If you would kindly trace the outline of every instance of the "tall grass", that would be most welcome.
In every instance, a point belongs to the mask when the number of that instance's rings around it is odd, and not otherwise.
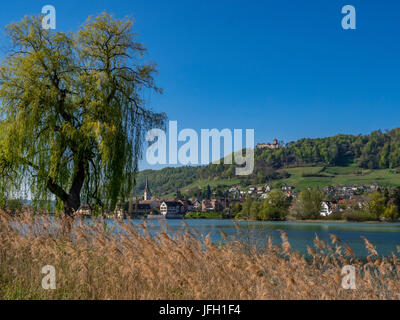
[[[228,241],[222,246],[215,246],[208,237],[199,238],[195,231],[190,229],[172,236],[165,231],[151,236],[145,222],[137,226],[130,223],[116,222],[117,231],[108,229],[102,220],[75,222],[71,233],[62,233],[58,227],[63,222],[56,218],[36,217],[26,214],[12,217],[0,212],[0,299],[7,299],[400,299],[399,263],[399,256],[381,257],[369,240],[363,239],[370,254],[365,262],[355,258],[352,249],[333,234],[331,244],[316,238],[313,247],[308,249],[311,259],[307,259],[291,249],[287,234],[281,230],[282,244],[278,246],[266,238],[267,247],[263,252],[238,241]],[[41,285],[42,279],[41,268],[46,265],[53,265],[56,270],[56,290],[44,290]],[[350,264],[356,268],[356,290],[343,290],[341,271],[343,266]]]

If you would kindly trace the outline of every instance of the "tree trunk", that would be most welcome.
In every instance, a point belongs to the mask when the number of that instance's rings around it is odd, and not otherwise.
[[[70,236],[71,234],[72,229],[74,221],[74,217],[80,206],[80,198],[78,193],[78,197],[77,197],[75,192],[74,196],[70,194],[66,202],[64,202],[64,208],[62,218],[62,233],[66,236]]]
[[[74,221],[74,217],[75,213],[79,210],[81,203],[80,195],[83,185],[85,178],[85,164],[84,160],[80,159],[75,167],[74,173],[75,172],[72,184],[68,194],[67,193],[64,199],[63,198],[64,206],[63,219],[63,223],[62,227],[64,235],[70,235],[71,233]]]
[[[77,164],[74,171],[75,171],[74,177],[71,186],[69,193],[67,197],[64,201],[64,214],[70,217],[73,217],[75,213],[79,210],[81,203],[80,195],[83,185],[85,178],[85,164],[84,160],[80,159]]]
[[[76,212],[78,211],[81,204],[79,195],[72,195],[70,194],[67,200],[64,204],[64,214],[68,216],[73,217]]]

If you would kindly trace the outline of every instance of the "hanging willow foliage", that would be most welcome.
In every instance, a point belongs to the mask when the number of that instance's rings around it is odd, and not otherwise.
[[[55,196],[64,212],[70,215],[79,208],[82,200],[93,206],[113,209],[119,197],[125,198],[132,189],[142,151],[145,133],[152,127],[164,128],[166,117],[164,113],[155,113],[147,105],[143,97],[146,90],[161,92],[155,85],[153,76],[156,71],[154,64],[142,62],[146,50],[142,44],[136,41],[137,35],[132,31],[133,19],[115,19],[111,14],[103,13],[96,17],[91,17],[75,32],[64,33],[41,29],[41,17],[27,17],[6,27],[13,47],[5,58],[0,69],[0,192],[4,198],[14,196],[24,190],[37,200],[49,200]]]

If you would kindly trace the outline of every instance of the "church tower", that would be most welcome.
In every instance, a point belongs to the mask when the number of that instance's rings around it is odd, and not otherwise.
[[[146,184],[144,190],[144,200],[151,200],[152,195],[151,194],[150,190],[148,186],[148,181],[146,178]]]

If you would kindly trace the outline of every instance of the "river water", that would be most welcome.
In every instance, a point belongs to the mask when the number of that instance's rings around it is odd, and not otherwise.
[[[174,220],[170,219],[164,220],[151,219],[148,227],[151,233],[155,234],[163,230],[173,233],[183,231],[188,228],[196,230],[201,235],[205,236],[209,234],[213,242],[218,243],[224,240],[221,231],[228,235],[228,239],[240,239],[256,245],[262,247],[267,245],[268,236],[270,236],[275,244],[280,245],[281,243],[279,229],[285,231],[288,235],[292,249],[297,250],[303,254],[307,253],[307,246],[313,247],[313,240],[317,234],[320,239],[330,243],[330,234],[334,234],[340,238],[343,243],[347,243],[354,251],[356,256],[362,258],[368,255],[362,236],[366,237],[376,248],[380,255],[389,255],[393,252],[397,253],[396,245],[400,245],[400,223],[364,223],[330,222],[269,222],[247,221],[238,221],[239,232],[232,220],[196,219],[188,219],[183,221],[189,226],[185,226],[182,220]],[[143,220],[130,220],[135,224],[143,223]]]

